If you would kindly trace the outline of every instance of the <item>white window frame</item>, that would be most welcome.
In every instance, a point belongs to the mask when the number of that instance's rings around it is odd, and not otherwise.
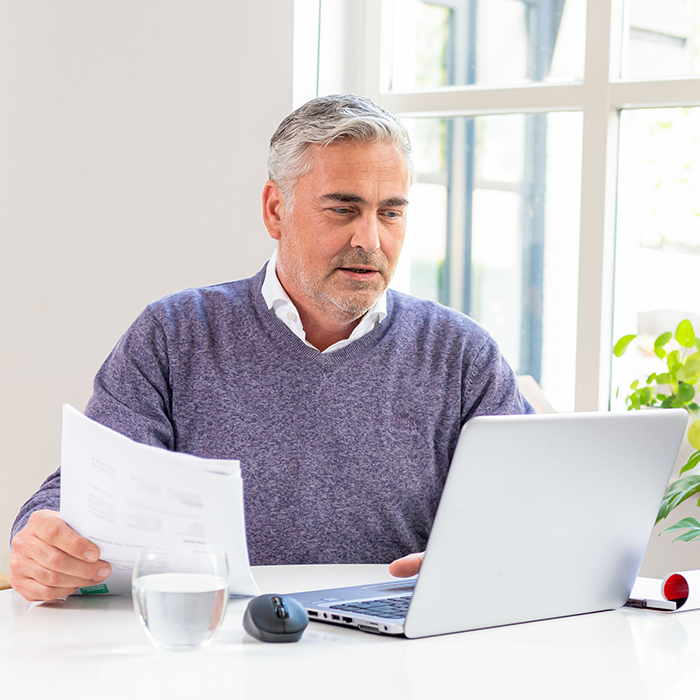
[[[575,396],[575,411],[607,410],[609,403],[612,336],[614,253],[619,118],[621,108],[700,106],[700,77],[642,80],[618,79],[623,52],[624,0],[587,0],[585,78],[580,82],[553,84],[533,84],[501,87],[463,86],[405,92],[389,90],[387,47],[380,40],[390,32],[381,29],[390,16],[392,0],[320,0],[320,20],[323,24],[323,2],[332,3],[332,14],[344,17],[344,55],[339,66],[336,53],[335,66],[342,76],[328,79],[335,91],[356,92],[370,97],[399,117],[429,116],[434,117],[474,116],[561,111],[580,111],[583,115],[583,146],[580,227]],[[320,94],[325,94],[322,75],[317,85]],[[323,64],[324,47],[322,42],[319,63]]]

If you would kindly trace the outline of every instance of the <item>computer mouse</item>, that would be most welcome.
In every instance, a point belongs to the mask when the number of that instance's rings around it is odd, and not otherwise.
[[[248,605],[243,620],[243,625],[246,632],[260,641],[278,643],[295,642],[300,639],[308,623],[308,616],[303,606],[295,599],[286,595],[267,594],[253,598]]]

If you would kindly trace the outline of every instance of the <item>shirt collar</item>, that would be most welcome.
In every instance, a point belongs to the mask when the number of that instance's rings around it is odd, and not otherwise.
[[[298,311],[294,304],[282,286],[276,273],[278,251],[276,247],[266,267],[265,277],[262,285],[261,292],[268,308],[308,345]],[[347,339],[330,346],[325,352],[338,349],[361,337],[375,328],[387,315],[386,291],[377,300],[370,310],[365,314],[358,325]]]

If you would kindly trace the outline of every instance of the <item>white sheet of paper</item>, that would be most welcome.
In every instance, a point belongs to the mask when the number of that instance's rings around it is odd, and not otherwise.
[[[235,595],[257,595],[258,591],[250,569],[245,530],[242,482],[238,460],[209,460],[140,444],[87,418],[69,405],[64,405],[61,453],[61,517],[80,534],[100,547],[101,558],[112,565],[112,574],[100,585],[79,591],[84,594],[126,594],[131,592],[131,573],[136,554],[140,549],[163,550],[187,549],[197,551],[224,550],[227,554],[230,571],[230,594]]]
[[[665,600],[661,592],[661,579],[642,577],[637,577],[629,598],[637,599],[660,600]]]

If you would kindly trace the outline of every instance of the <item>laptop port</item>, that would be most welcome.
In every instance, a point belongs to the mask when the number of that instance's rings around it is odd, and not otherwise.
[[[307,611],[309,616],[318,617],[319,615],[319,613],[315,611],[309,610]]]
[[[354,620],[350,617],[342,617],[342,621],[346,623],[352,623],[353,621]]]
[[[338,621],[340,620],[340,616],[335,614],[331,614],[331,620]]]

